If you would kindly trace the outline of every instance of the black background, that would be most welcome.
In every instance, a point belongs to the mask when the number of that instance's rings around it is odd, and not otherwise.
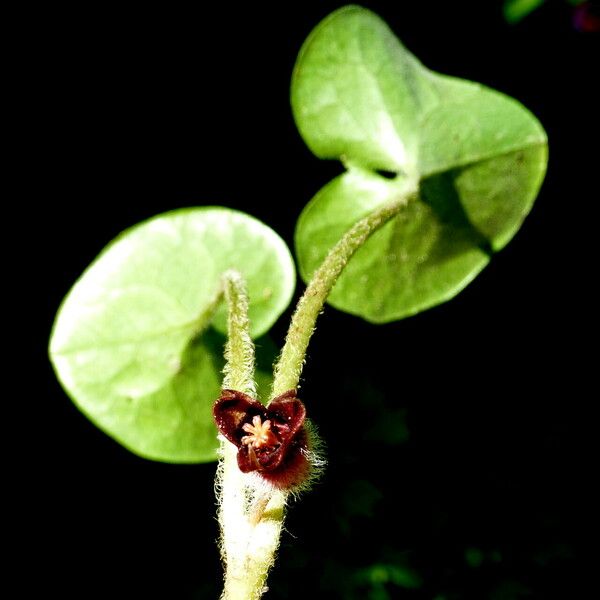
[[[270,578],[271,597],[495,599],[578,597],[583,588],[579,539],[588,529],[593,442],[585,426],[591,419],[592,331],[595,302],[590,283],[598,269],[588,263],[596,230],[591,212],[598,193],[591,183],[597,161],[588,142],[598,111],[598,94],[591,89],[598,65],[598,35],[575,32],[568,3],[551,2],[517,26],[506,25],[497,2],[363,2],[379,14],[429,68],[489,85],[517,98],[539,117],[551,140],[549,172],[537,203],[517,237],[457,299],[409,320],[378,327],[328,308],[310,347],[302,395],[328,446],[329,466],[321,485],[290,509],[278,563]],[[72,405],[56,381],[46,357],[47,340],[57,305],[80,273],[108,241],[128,226],[160,212],[183,206],[219,204],[250,212],[274,228],[292,245],[294,225],[302,206],[342,167],[313,158],[297,134],[289,106],[289,79],[297,52],[310,30],[340,2],[224,4],[188,7],[53,9],[31,16],[29,69],[23,103],[27,118],[22,141],[30,168],[23,185],[30,198],[17,208],[25,219],[34,206],[37,258],[27,263],[36,273],[35,311],[28,321],[36,360],[25,446],[21,445],[24,517],[19,519],[20,543],[11,554],[29,573],[21,581],[24,598],[36,588],[67,598],[212,598],[218,596],[220,567],[216,549],[213,486],[214,465],[178,466],[147,462],[127,452],[93,426]],[[396,565],[417,572],[423,583],[413,590],[385,583],[388,596],[361,575],[375,565]],[[281,344],[290,312],[272,330]],[[479,567],[468,563],[469,549],[483,557]],[[387,421],[406,434],[391,440]]]

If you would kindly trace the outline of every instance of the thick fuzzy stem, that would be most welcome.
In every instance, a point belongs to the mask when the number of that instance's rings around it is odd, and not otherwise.
[[[216,486],[219,504],[219,521],[221,528],[221,551],[225,567],[225,582],[222,600],[258,600],[263,592],[268,572],[274,560],[274,555],[279,543],[286,497],[285,493],[266,491],[258,480],[241,472],[237,464],[237,448],[227,440],[221,439],[222,458],[218,470]],[[248,302],[245,284],[241,275],[234,271],[229,271],[223,275],[224,292],[228,307],[228,339],[225,351],[224,388],[238,390],[255,398],[256,392],[254,380],[254,346],[249,334]]]
[[[268,573],[274,561],[275,553],[279,544],[286,500],[286,494],[282,492],[273,492],[266,496],[259,493],[257,501],[253,502],[244,496],[223,497],[222,513],[228,520],[226,526],[230,530],[223,535],[223,552],[226,557],[226,576],[222,600],[258,600],[263,594]],[[228,447],[223,467],[225,472],[223,478],[223,495],[227,494],[232,488],[242,492],[247,490],[239,479],[242,475],[237,468],[237,464],[232,464],[233,468],[228,469],[228,461],[235,463],[235,448]],[[259,504],[260,514],[253,514],[252,507]],[[243,511],[239,511],[240,506],[244,507]],[[266,507],[263,500],[267,500]]]
[[[414,189],[382,206],[356,223],[330,251],[321,265],[314,274],[298,304],[287,334],[286,341],[275,369],[272,398],[276,397],[289,389],[297,389],[309,341],[314,331],[317,318],[321,311],[330,292],[347,263],[354,254],[374,232],[399,213],[414,194]]]

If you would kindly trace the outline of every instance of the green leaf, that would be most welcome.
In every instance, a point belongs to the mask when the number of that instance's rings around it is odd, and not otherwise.
[[[221,273],[234,267],[245,276],[248,285],[253,338],[268,330],[290,302],[295,284],[294,266],[287,246],[270,228],[244,213],[217,207],[204,207],[179,210],[157,216],[126,231],[109,244],[78,280],[65,299],[57,315],[50,342],[50,356],[60,381],[75,403],[96,425],[133,452],[143,457],[170,462],[201,462],[216,459],[217,443],[211,407],[220,391],[224,336],[226,328],[224,303],[217,304]],[[259,374],[263,383],[267,374]]]
[[[327,300],[335,307],[374,322],[386,322],[409,316],[453,297],[471,281],[489,261],[491,254],[501,249],[516,233],[532,206],[544,176],[547,160],[547,136],[538,121],[517,101],[481,85],[435,73],[425,68],[397,39],[381,19],[366,9],[351,5],[330,15],[312,32],[302,48],[294,72],[291,97],[295,120],[306,143],[319,158],[341,159],[348,171],[325,186],[304,209],[296,228],[296,246],[302,278],[308,280],[334,244],[360,218],[418,185],[419,196],[377,233],[355,254]],[[376,173],[391,170],[393,178]]]

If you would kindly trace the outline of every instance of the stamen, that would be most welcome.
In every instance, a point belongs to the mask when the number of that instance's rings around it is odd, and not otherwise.
[[[242,436],[241,443],[244,445],[248,445],[252,448],[260,448],[264,446],[271,446],[276,444],[279,442],[271,429],[271,420],[265,420],[263,424],[260,415],[255,415],[252,420],[252,424],[247,423],[242,426],[242,429],[251,435]]]

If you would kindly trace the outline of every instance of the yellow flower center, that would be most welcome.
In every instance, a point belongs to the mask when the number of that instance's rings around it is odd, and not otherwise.
[[[252,424],[248,423],[243,425],[242,429],[251,435],[243,436],[240,442],[244,445],[249,445],[254,448],[260,448],[264,446],[271,446],[277,444],[277,438],[271,430],[271,420],[265,420],[263,424],[260,416],[257,415],[252,418]]]

